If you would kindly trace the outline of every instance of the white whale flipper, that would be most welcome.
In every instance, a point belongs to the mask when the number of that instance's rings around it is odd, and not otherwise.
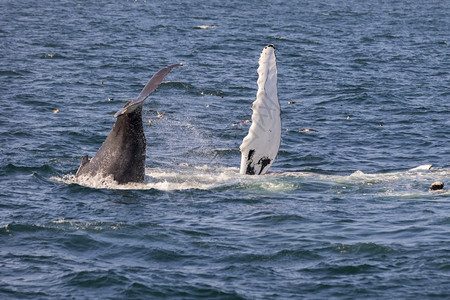
[[[252,105],[253,114],[252,115],[252,124],[247,135],[240,146],[241,156],[240,174],[261,175],[266,173],[272,164],[278,152],[281,140],[281,119],[277,88],[277,71],[275,51],[274,45],[268,45],[263,50],[260,57],[258,71],[259,77],[257,82],[258,86],[258,90],[256,99]]]

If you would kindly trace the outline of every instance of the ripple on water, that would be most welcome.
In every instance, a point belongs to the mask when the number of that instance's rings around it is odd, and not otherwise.
[[[332,2],[302,1],[300,9],[293,9],[296,4],[286,1],[259,2],[181,1],[40,1],[0,1],[2,52],[0,59],[1,94],[0,135],[0,259],[1,263],[0,298],[10,299],[69,298],[152,298],[213,299],[378,298],[449,298],[448,205],[449,196],[448,119],[448,12],[442,9],[449,1],[386,1],[370,5],[362,1]],[[104,140],[115,120],[108,112],[116,112],[124,103],[119,100],[135,98],[154,71],[176,62],[185,63],[145,101],[144,116],[147,151],[146,182],[120,186],[105,178],[78,178],[74,176],[83,154],[93,155]],[[261,48],[270,43],[277,44],[278,88],[284,129],[280,151],[269,175],[261,177],[239,175],[239,146],[249,129],[251,114],[250,107],[256,96],[258,59]],[[439,180],[446,184],[444,191],[429,192],[430,183]],[[156,116],[152,110],[166,113],[162,119],[147,123]],[[432,169],[411,169],[422,164],[434,164]]]

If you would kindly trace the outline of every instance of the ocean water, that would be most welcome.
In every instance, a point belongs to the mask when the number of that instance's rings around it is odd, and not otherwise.
[[[0,299],[346,299],[448,299],[450,295],[450,1],[225,1],[18,1],[0,0]],[[94,155],[114,123],[113,114],[123,106],[125,100],[135,98],[149,78],[162,67],[182,61],[185,65],[172,71],[144,105],[145,133],[147,137],[146,183],[121,186],[102,180],[79,181],[73,178],[84,154]],[[283,125],[282,145],[270,173],[264,176],[239,176],[240,144],[247,133],[250,123],[232,124],[251,118],[250,105],[256,97],[258,57],[264,46],[273,42],[277,48],[278,86]],[[428,190],[433,181],[443,181],[446,189],[435,193]],[[155,111],[166,114],[157,120]]]

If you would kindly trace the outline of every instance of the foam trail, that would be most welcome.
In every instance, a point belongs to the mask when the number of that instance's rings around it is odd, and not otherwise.
[[[250,193],[259,193],[263,192],[276,193],[294,193],[303,192],[306,185],[322,186],[325,190],[332,186],[331,193],[347,189],[365,189],[365,196],[410,197],[432,195],[428,189],[430,184],[438,179],[447,183],[450,178],[450,169],[444,168],[434,168],[426,171],[413,169],[399,172],[367,174],[360,171],[355,172],[349,175],[330,175],[307,172],[272,172],[264,176],[249,176],[240,174],[237,168],[201,166],[195,166],[187,164],[180,164],[175,168],[147,168],[145,172],[145,182],[141,183],[118,184],[111,177],[105,178],[101,176],[95,177],[76,177],[72,174],[61,177],[52,177],[53,180],[67,184],[76,184],[92,188],[102,189],[145,190],[176,191],[194,189],[198,190],[229,189],[240,189]],[[449,189],[445,189],[439,194],[445,196],[449,194]]]

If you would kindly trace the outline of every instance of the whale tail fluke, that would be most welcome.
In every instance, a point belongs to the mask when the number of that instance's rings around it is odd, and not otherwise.
[[[83,159],[75,177],[84,176],[94,177],[98,175],[105,177],[111,177],[120,184],[124,184],[132,182],[143,182],[145,177],[146,140],[143,128],[142,115],[142,107],[145,100],[162,82],[167,74],[174,68],[183,64],[174,64],[158,71],[147,83],[136,99],[130,101],[121,109],[115,115],[116,119],[113,127],[97,153],[90,159],[86,154]]]
[[[140,93],[137,98],[126,103],[124,107],[119,110],[114,116],[116,118],[123,114],[127,114],[134,111],[137,107],[142,106],[145,100],[162,82],[167,74],[174,68],[183,65],[181,62],[177,64],[171,65],[160,70],[155,74],[153,76],[148,82]]]
[[[277,71],[275,51],[274,45],[268,45],[263,50],[260,57],[258,71],[259,77],[257,82],[258,86],[257,98],[252,105],[253,114],[252,115],[252,124],[247,135],[240,146],[241,156],[240,174],[261,175],[266,173],[272,164],[278,152],[281,140],[281,114],[277,88]]]

